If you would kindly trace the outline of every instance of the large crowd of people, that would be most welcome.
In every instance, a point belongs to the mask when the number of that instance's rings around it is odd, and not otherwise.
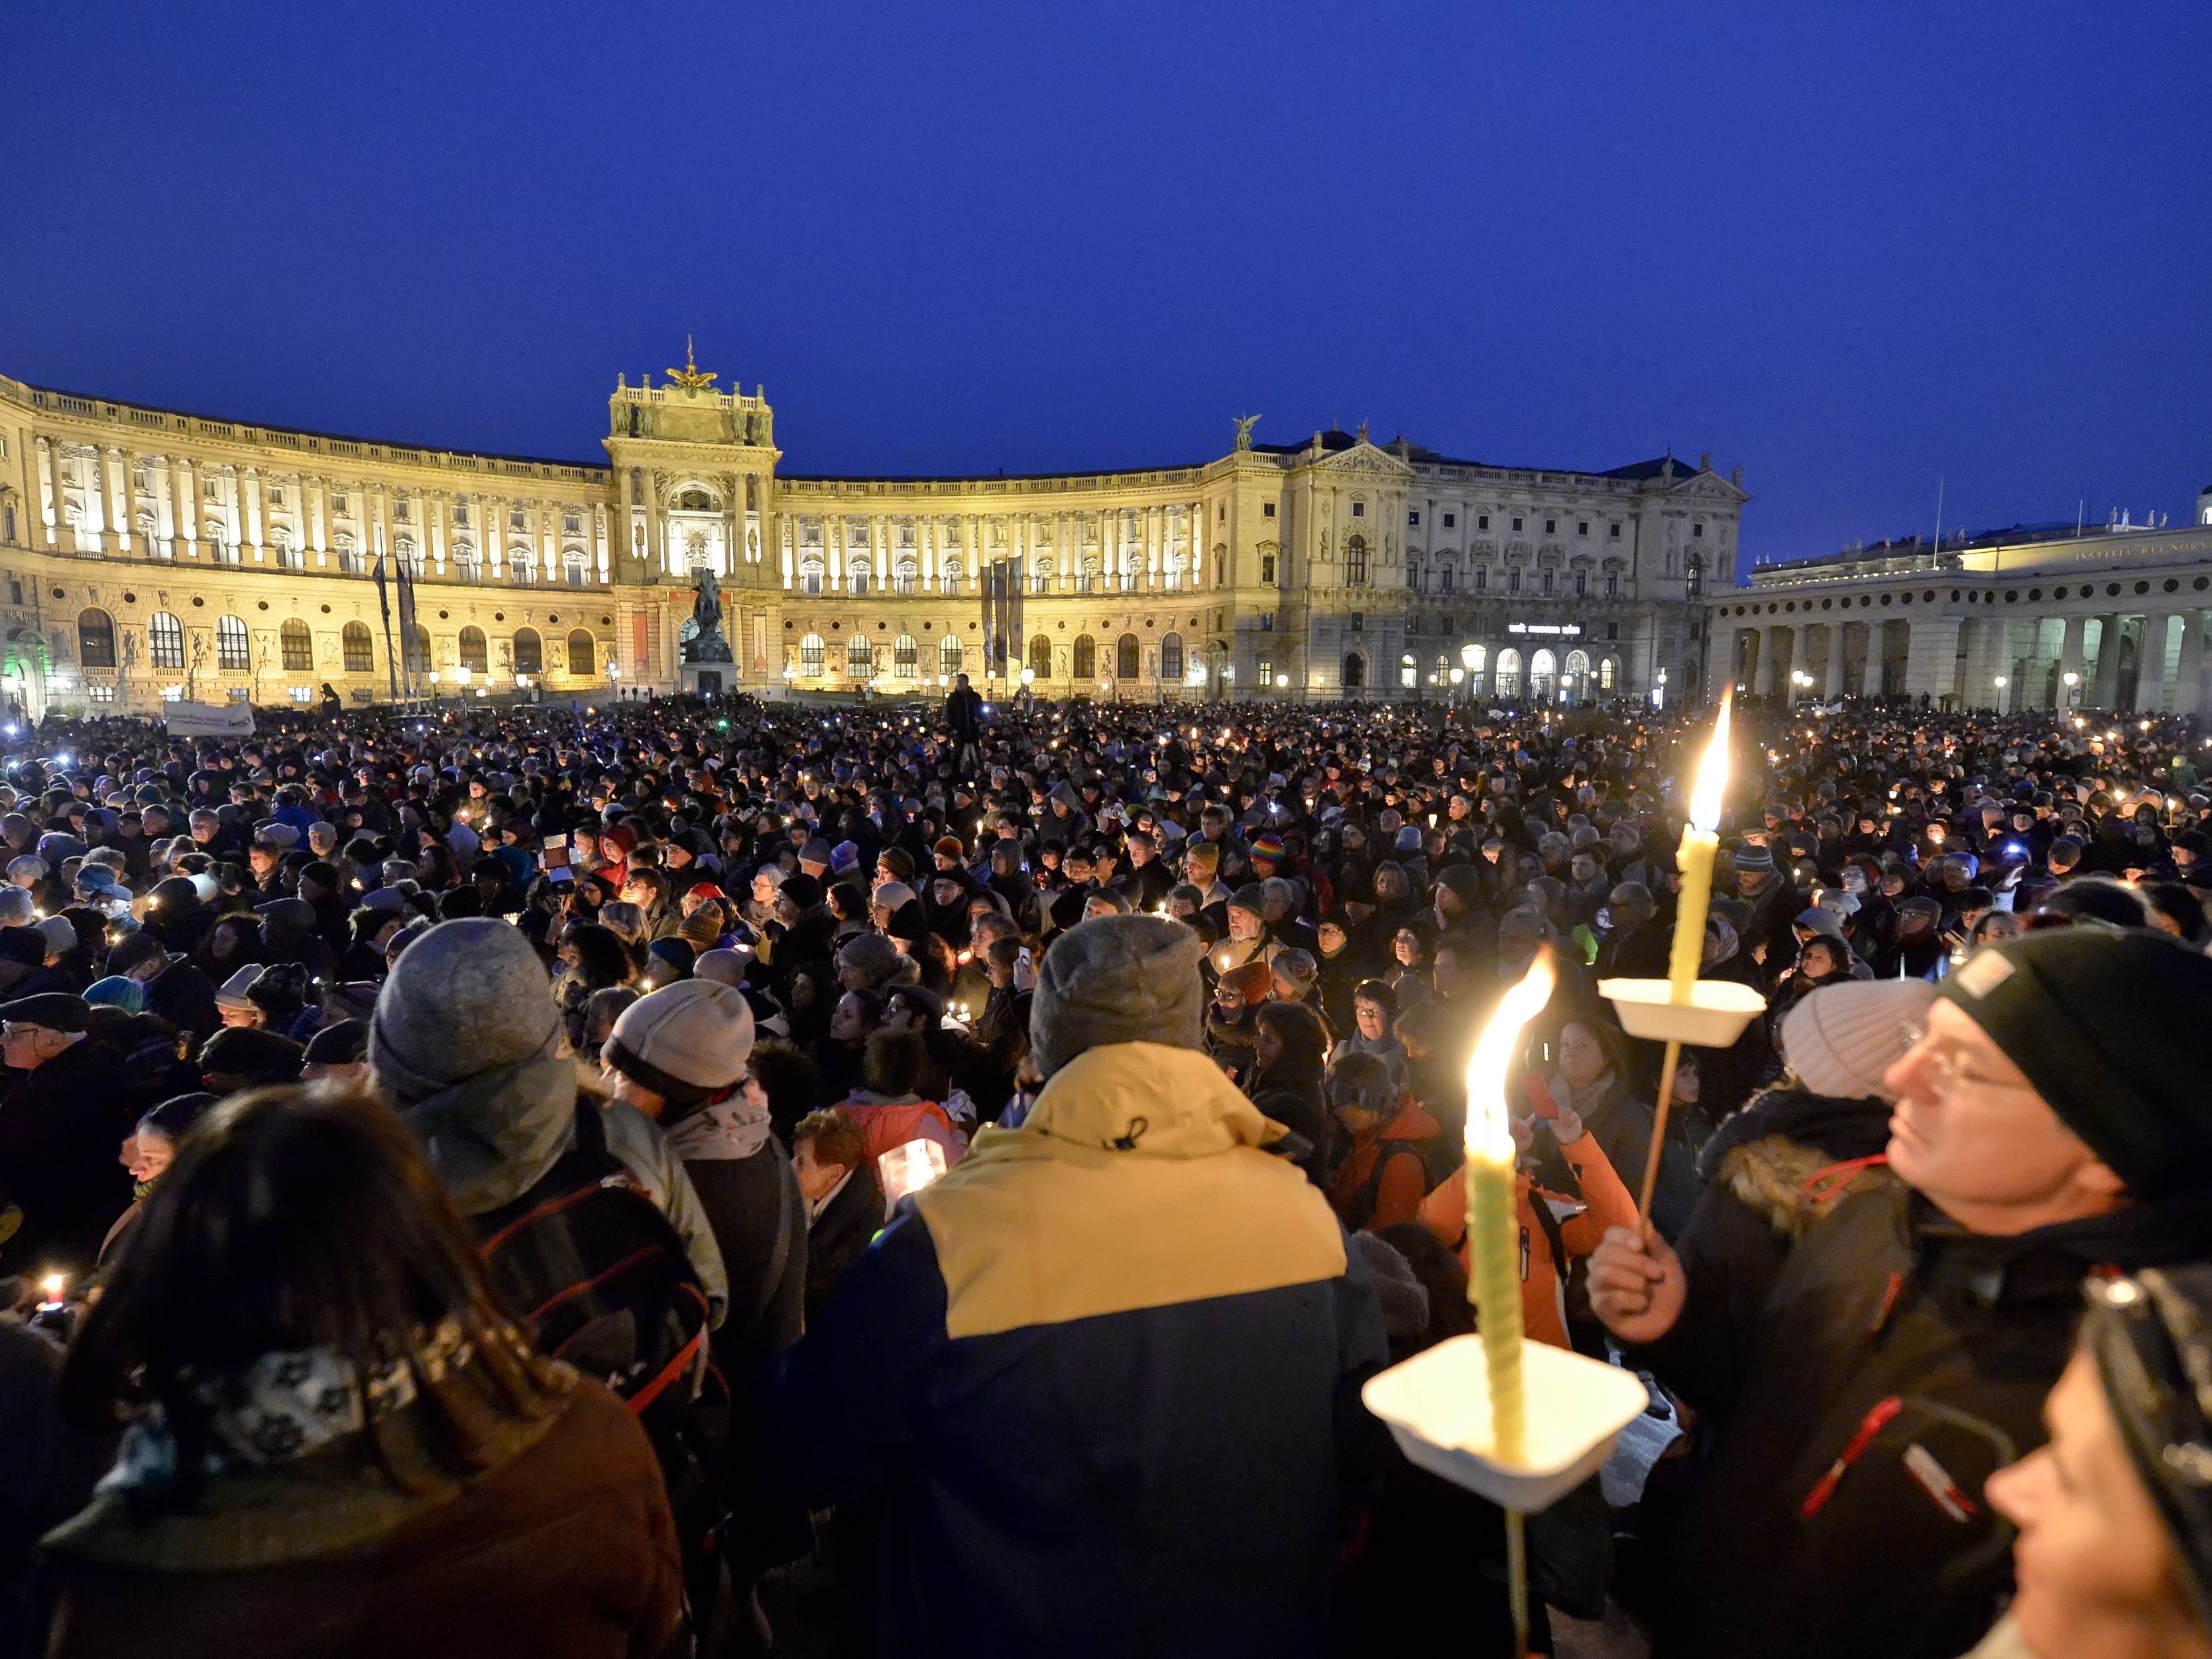
[[[986,705],[964,684],[942,706],[680,700],[276,714],[251,738],[179,738],[153,722],[49,719],[13,743],[0,793],[0,1654],[328,1654],[1375,1655],[1411,1642],[1509,1654],[1506,1531],[1498,1510],[1407,1462],[1359,1398],[1375,1372],[1472,1328],[1463,1150],[1472,1039],[1540,952],[1558,975],[1511,1085],[1526,1331],[1638,1373],[1651,1401],[1637,1446],[1528,1528],[1535,1648],[1601,1617],[1666,1658],[2212,1656],[2212,872],[2203,738],[2188,720],[1954,714],[1904,703],[1741,708],[1701,974],[1756,989],[1766,1008],[1729,1048],[1685,1049],[1661,1116],[1659,1046],[1625,1034],[1600,983],[1668,972],[1688,781],[1708,714],[1391,705]]]

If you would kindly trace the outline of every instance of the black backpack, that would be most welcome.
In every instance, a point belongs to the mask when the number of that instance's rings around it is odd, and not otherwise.
[[[502,1299],[532,1327],[541,1352],[568,1363],[623,1399],[644,1429],[659,1462],[693,1583],[695,1607],[702,1597],[697,1572],[713,1556],[723,1517],[720,1474],[728,1425],[727,1391],[708,1362],[710,1306],[680,1235],[609,1147],[600,1108],[587,1100],[578,1102],[574,1144],[531,1189],[504,1206],[473,1218],[488,1274]]]

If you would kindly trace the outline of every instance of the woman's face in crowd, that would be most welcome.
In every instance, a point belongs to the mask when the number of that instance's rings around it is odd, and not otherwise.
[[[866,1038],[868,1028],[866,1009],[858,997],[848,993],[839,1000],[831,1019],[829,1034],[832,1040],[855,1043]]]
[[[1605,1073],[1609,1066],[1606,1053],[1594,1035],[1583,1025],[1571,1022],[1563,1028],[1559,1042],[1559,1059],[1561,1073],[1571,1090],[1578,1094],[1594,1085]]]
[[[1407,888],[1403,873],[1394,866],[1385,866],[1376,872],[1374,884],[1378,901],[1388,905],[1407,896]]]
[[[2124,1444],[2092,1358],[2077,1352],[2045,1405],[2051,1439],[2046,1445],[1989,1479],[1986,1495],[1994,1508],[2020,1530],[2013,1549],[2017,1590],[2011,1611],[2025,1642],[2036,1654],[2082,1656],[2203,1654],[2208,1644],[2181,1589],[2172,1546]]]
[[[1415,966],[1420,963],[1422,956],[1421,942],[1418,935],[1409,929],[1400,929],[1394,938],[1394,951],[1397,962],[1405,966]]]
[[[143,1127],[125,1144],[125,1162],[135,1182],[149,1186],[164,1174],[173,1162],[177,1144],[161,1130]]]
[[[1801,953],[1798,971],[1806,977],[1823,980],[1834,977],[1843,969],[1832,944],[1824,939],[1816,939],[1808,943]]]
[[[1356,999],[1354,1006],[1355,1020],[1360,1036],[1368,1042],[1380,1042],[1385,1035],[1386,1021],[1383,1009],[1374,1002]]]
[[[1261,1067],[1271,1066],[1282,1057],[1283,1043],[1272,1025],[1263,1023],[1257,1026],[1255,1032],[1255,1061]]]
[[[804,1194],[811,1204],[824,1199],[850,1171],[847,1165],[817,1161],[815,1140],[802,1140],[794,1150],[792,1162],[793,1173]]]

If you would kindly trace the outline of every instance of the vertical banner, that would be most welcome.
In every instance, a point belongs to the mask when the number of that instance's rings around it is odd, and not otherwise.
[[[398,618],[402,646],[401,660],[403,688],[408,699],[419,699],[422,694],[422,677],[429,667],[427,648],[422,664],[416,663],[416,616],[415,587],[407,561],[400,558],[396,563]]]
[[[378,593],[386,647],[392,699],[396,703],[399,699],[397,659],[392,650],[392,622],[386,566],[389,555],[380,551],[375,569],[375,583]]]

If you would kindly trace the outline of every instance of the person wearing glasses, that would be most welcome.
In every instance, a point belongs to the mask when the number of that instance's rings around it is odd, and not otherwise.
[[[1705,1455],[1680,1525],[1665,1542],[1654,1659],[1709,1654],[1953,1659],[1981,1639],[2013,1583],[2006,1530],[1984,1488],[1990,1475],[2043,1443],[2042,1401],[2069,1363],[2084,1278],[2212,1257],[2212,963],[2157,933],[2085,923],[1984,946],[1948,976],[1882,1082],[1893,1100],[1885,1176],[1856,1182],[1808,1214],[1768,1294],[1747,1314],[1715,1258],[1685,1261],[1658,1238],[1614,1229],[1592,1261],[1591,1306],[1629,1355],[1696,1411],[1708,1429]]]

